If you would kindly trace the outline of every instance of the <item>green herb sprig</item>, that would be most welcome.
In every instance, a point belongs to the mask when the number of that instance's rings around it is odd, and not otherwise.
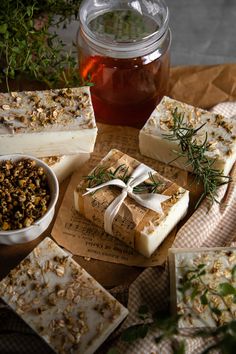
[[[58,27],[62,22],[65,27],[71,19],[77,17],[81,0],[1,0],[0,13],[0,61],[2,70],[0,72],[0,83],[5,81],[8,92],[11,88],[10,83],[10,79],[14,79],[19,75],[23,75],[28,78],[42,82],[48,87],[57,87],[62,84],[68,86],[81,85],[81,80],[76,69],[76,60],[72,54],[65,51],[65,45],[55,31],[51,31],[53,27]]]
[[[171,316],[165,313],[160,312],[152,315],[148,311],[146,314],[146,320],[142,323],[130,327],[123,331],[121,335],[121,340],[128,343],[132,343],[139,339],[145,338],[148,333],[153,330],[159,330],[160,334],[154,338],[155,344],[160,344],[162,341],[169,340],[172,350],[169,354],[186,354],[186,340],[188,339],[195,338],[210,339],[210,343],[206,349],[201,352],[202,354],[213,353],[216,348],[222,353],[227,354],[234,354],[236,345],[236,320],[233,320],[228,323],[217,328],[212,328],[208,327],[201,330],[199,329],[192,332],[181,329],[178,327],[178,323],[181,317],[182,316]],[[113,351],[117,354],[122,354],[117,350],[116,352],[114,348],[110,348],[109,354]],[[143,314],[141,318],[143,318]]]
[[[214,168],[213,165],[215,161],[207,157],[206,153],[209,147],[207,134],[206,132],[205,138],[202,144],[199,144],[196,140],[196,133],[206,124],[203,124],[199,127],[195,129],[187,125],[184,121],[184,114],[178,113],[177,108],[172,112],[173,122],[171,129],[170,127],[171,134],[163,134],[164,138],[171,141],[177,141],[181,151],[180,152],[176,152],[177,156],[175,160],[183,156],[187,160],[186,165],[190,165],[195,176],[197,183],[201,182],[203,185],[203,191],[196,205],[196,209],[201,201],[206,197],[211,201],[211,205],[214,202],[218,202],[217,196],[219,187],[230,182],[232,177],[226,176],[219,170]]]
[[[131,42],[129,41],[140,39],[150,34],[150,30],[146,24],[143,16],[136,12],[129,10],[119,10],[117,11],[107,12],[93,19],[89,24],[90,27],[93,32],[96,32],[102,36],[107,35],[114,40],[123,42],[124,41]],[[155,23],[153,27],[153,32],[159,29]]]
[[[223,312],[228,314],[228,317],[234,320],[235,316],[225,300],[225,296],[232,295],[232,302],[236,304],[236,288],[234,287],[236,266],[233,267],[231,271],[231,278],[225,278],[224,282],[220,283],[217,289],[212,289],[209,285],[205,283],[204,278],[206,271],[206,264],[200,264],[190,269],[185,272],[182,280],[182,284],[178,290],[182,295],[184,301],[186,302],[190,293],[191,302],[198,296],[202,305],[208,307],[213,321],[214,321],[216,326],[219,326],[219,318]],[[189,310],[191,316],[198,318],[198,313],[194,312],[191,307]],[[221,309],[216,305],[212,299],[216,299],[217,298],[220,305],[221,303]],[[203,320],[199,318],[201,321]],[[208,325],[204,323],[206,326]]]
[[[88,188],[91,188],[114,179],[118,178],[126,183],[127,183],[130,178],[128,174],[128,168],[125,164],[121,164],[113,171],[110,169],[102,167],[99,167],[94,170],[93,173],[87,176],[84,176],[84,178],[88,183]],[[137,186],[133,188],[134,193],[157,193],[162,185],[163,183],[159,181],[155,180],[155,179],[152,173],[149,173],[149,181],[145,181],[141,183]]]
[[[207,348],[201,354],[211,353],[214,349],[220,349],[223,354],[233,354],[236,346],[236,321],[235,316],[227,305],[226,297],[233,296],[233,302],[236,303],[236,289],[234,285],[236,272],[236,264],[231,271],[231,278],[227,278],[224,282],[220,283],[217,289],[213,290],[205,283],[203,278],[206,273],[205,264],[200,264],[195,267],[186,271],[182,284],[178,289],[181,293],[183,297],[188,296],[193,301],[196,296],[199,296],[201,304],[208,307],[214,319],[227,311],[231,319],[228,323],[221,325],[217,322],[215,327],[210,327],[201,319],[199,315],[193,308],[189,308],[189,313],[183,314],[178,314],[174,316],[169,315],[168,312],[161,312],[151,313],[146,305],[141,305],[137,313],[141,323],[129,327],[122,332],[121,339],[126,342],[131,343],[139,339],[145,338],[148,333],[153,330],[159,330],[159,335],[154,338],[156,345],[165,340],[169,340],[172,348],[172,354],[185,354],[186,350],[185,339],[198,338],[211,339],[210,343]],[[202,321],[205,326],[203,329],[194,329],[191,331],[186,331],[178,325],[179,321],[185,316],[189,315]],[[211,300],[211,295],[219,298],[222,302],[223,306],[220,310]],[[195,284],[199,281],[199,287]]]

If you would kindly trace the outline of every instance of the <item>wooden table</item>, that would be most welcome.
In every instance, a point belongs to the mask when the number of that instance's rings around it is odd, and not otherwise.
[[[223,64],[225,65],[209,66],[177,67],[171,69],[169,95],[174,98],[184,101],[187,103],[199,106],[207,109],[220,102],[236,100],[236,88],[235,84],[236,74],[236,64]],[[136,278],[142,269],[134,266],[131,273],[129,267],[117,264],[114,275],[114,266],[111,267],[109,263],[93,260],[89,262],[82,257],[76,257],[76,260],[92,275],[101,283],[108,288],[120,284],[129,283]],[[0,280],[27,255],[45,236],[50,234],[55,217],[49,228],[38,238],[30,243],[11,246],[0,245]],[[43,88],[42,86],[34,83],[22,80],[17,83],[14,89],[18,90],[37,89]],[[60,194],[56,209],[55,218],[63,197],[69,180],[69,178],[60,185]],[[100,272],[93,272],[99,262]],[[113,278],[112,282],[106,280]]]

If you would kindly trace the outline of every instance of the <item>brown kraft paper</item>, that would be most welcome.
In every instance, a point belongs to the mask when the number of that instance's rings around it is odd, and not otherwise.
[[[57,218],[52,231],[52,235],[57,242],[75,255],[110,262],[143,267],[160,265],[164,263],[168,250],[173,242],[176,232],[176,228],[172,231],[149,259],[139,254],[133,249],[118,239],[105,233],[102,228],[93,224],[83,216],[76,212],[74,205],[74,191],[80,181],[92,171],[99,163],[104,156],[113,148],[123,150],[130,155],[139,161],[149,166],[162,175],[181,186],[185,187],[187,182],[187,172],[140,155],[138,151],[138,129],[123,127],[118,127],[114,130],[113,126],[103,125],[99,125],[99,132],[94,153],[92,155],[90,161],[77,172],[75,172],[71,179],[60,208]],[[103,216],[99,219],[103,220]]]

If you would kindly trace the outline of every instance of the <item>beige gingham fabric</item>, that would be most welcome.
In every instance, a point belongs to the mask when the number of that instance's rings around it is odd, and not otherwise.
[[[115,346],[123,354],[172,354],[171,344],[167,340],[158,345],[155,344],[154,338],[158,336],[159,332],[151,332],[143,339],[137,341],[130,345],[117,339],[121,330],[135,324],[140,323],[137,313],[140,305],[147,304],[150,310],[154,312],[162,310],[167,311],[169,299],[169,276],[167,267],[147,268],[133,283],[129,289],[128,303],[129,315],[119,331],[116,331],[107,345],[99,350],[99,353],[105,354],[108,347]],[[236,231],[236,189],[234,181],[228,187],[224,186],[220,188],[218,198],[222,202],[219,204],[215,203],[209,211],[208,208],[208,201],[204,200],[197,210],[179,231],[174,242],[173,247],[186,247],[190,248],[222,246],[229,245],[235,245]],[[51,353],[51,350],[15,315],[5,306],[0,304],[0,354],[24,354]],[[197,354],[201,353],[206,345],[201,339],[187,339],[186,344],[188,354]],[[236,115],[236,102],[234,103],[223,103],[214,107],[212,111],[229,116]],[[110,291],[119,298],[124,298],[126,289],[121,290],[117,291]],[[236,167],[233,168],[232,175],[234,180],[236,177]]]
[[[180,248],[193,248],[206,247],[229,246],[235,246],[236,236],[236,186],[234,181],[236,181],[236,165],[231,172],[233,182],[228,186],[223,186],[219,189],[218,196],[218,200],[222,203],[216,203],[209,209],[209,201],[205,199],[177,234],[173,247]],[[134,324],[140,323],[137,313],[140,305],[147,304],[151,312],[155,312],[158,310],[164,310],[168,311],[169,289],[169,277],[167,265],[165,268],[148,268],[140,275],[130,287],[128,301],[129,315],[122,328],[126,328]],[[156,331],[156,333],[150,333],[144,339],[136,341],[132,346],[118,340],[116,344],[122,354],[171,354],[172,350],[169,342],[163,342],[156,346],[154,338],[161,334]],[[209,345],[209,339],[206,344],[202,339],[188,339],[186,342],[186,353],[191,354],[195,354],[202,353],[205,347]],[[219,113],[229,117],[236,115],[236,102],[231,103],[223,103],[216,106],[212,109],[215,113]]]
[[[182,248],[216,247],[219,246],[235,246],[234,241],[236,237],[236,187],[234,181],[228,188],[225,186],[220,189],[218,198],[222,202],[219,204],[215,203],[209,211],[209,204],[207,200],[204,200],[198,209],[178,232],[173,247]],[[161,310],[168,311],[169,289],[169,277],[167,266],[163,268],[148,268],[140,275],[130,287],[128,300],[129,316],[123,326],[125,328],[135,324],[140,323],[137,313],[140,305],[147,304],[151,312],[155,312]],[[171,347],[169,342],[163,342],[159,345],[155,344],[154,340],[159,334],[157,330],[156,333],[151,333],[145,338],[136,342],[131,345],[119,341],[115,344],[120,350],[121,353],[130,354],[138,353],[139,354],[168,354],[172,353]],[[202,339],[188,339],[186,342],[186,353],[191,354],[198,354],[202,353],[205,346],[209,344],[209,339],[206,344]],[[236,180],[236,165],[232,172],[232,177]]]

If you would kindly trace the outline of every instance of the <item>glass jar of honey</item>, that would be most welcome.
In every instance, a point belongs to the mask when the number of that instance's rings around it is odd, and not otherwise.
[[[91,88],[92,98],[97,121],[105,123],[142,127],[158,103],[166,92],[167,88],[169,72],[169,51],[171,39],[169,27],[169,11],[163,0],[84,0],[80,7],[80,27],[78,32],[79,64],[80,74],[84,80],[89,80],[94,84]]]

